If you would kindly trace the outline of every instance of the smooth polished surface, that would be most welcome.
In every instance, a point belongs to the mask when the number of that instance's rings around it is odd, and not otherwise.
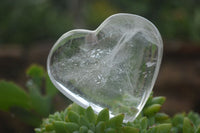
[[[109,108],[111,117],[121,113],[125,113],[125,122],[134,120],[135,118],[142,109],[150,94],[158,74],[162,56],[163,44],[160,34],[154,25],[146,19],[137,15],[120,13],[113,15],[107,19],[94,31],[84,30],[73,30],[66,33],[55,43],[49,55],[47,64],[49,76],[54,84],[62,93],[73,101],[85,108],[91,106],[97,114],[99,112],[104,108]]]

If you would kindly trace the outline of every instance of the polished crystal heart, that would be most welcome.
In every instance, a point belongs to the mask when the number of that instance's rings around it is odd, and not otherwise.
[[[151,22],[144,18],[136,15],[128,14],[116,14],[106,19],[95,31],[85,30],[73,30],[68,32],[61,36],[59,40],[56,42],[51,51],[48,58],[48,73],[53,83],[62,93],[73,101],[85,108],[91,106],[97,114],[99,112],[104,108],[109,108],[111,117],[121,113],[125,113],[125,121],[133,121],[135,118],[142,109],[148,98],[154,85],[160,66],[163,46],[161,37],[157,29]]]

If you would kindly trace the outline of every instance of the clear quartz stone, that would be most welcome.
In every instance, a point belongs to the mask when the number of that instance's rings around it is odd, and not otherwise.
[[[106,19],[95,31],[83,30],[73,30],[66,33],[56,42],[49,55],[47,64],[48,68],[48,73],[55,86],[65,95],[73,101],[85,108],[91,106],[97,114],[99,112],[104,108],[109,108],[111,117],[121,113],[125,113],[125,122],[129,121],[133,121],[142,109],[148,98],[155,82],[160,66],[162,55],[163,45],[161,37],[157,29],[151,22],[140,16],[129,14],[117,14]]]

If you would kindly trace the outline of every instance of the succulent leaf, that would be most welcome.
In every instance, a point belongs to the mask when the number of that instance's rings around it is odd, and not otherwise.
[[[61,121],[54,121],[53,126],[54,126],[54,130],[58,133],[66,133],[67,131],[66,127],[66,123]]]
[[[167,114],[163,113],[158,113],[155,115],[155,119],[157,123],[159,123],[168,122],[166,121],[170,118],[169,117]]]
[[[85,125],[83,126],[89,127],[89,123],[87,119],[83,116],[80,116],[80,123],[79,121],[80,125]]]
[[[96,123],[100,122],[101,121],[108,121],[109,119],[109,110],[106,108],[104,109],[98,114]]]
[[[194,133],[194,126],[190,120],[188,119],[190,118],[185,117],[183,123],[183,133]]]
[[[147,129],[148,125],[148,122],[147,117],[144,117],[140,119],[141,130],[142,129]]]
[[[152,104],[161,104],[162,105],[166,100],[166,98],[162,96],[160,96],[152,98],[151,103]]]
[[[89,125],[89,129],[92,131],[95,131],[95,123],[90,123]]]
[[[78,130],[79,129],[79,125],[75,123],[68,122],[67,124],[66,122],[66,128],[68,132],[66,133],[70,132],[68,133],[71,133]]]
[[[159,104],[153,104],[153,105],[146,107],[143,111],[144,115],[149,116],[151,116],[160,111],[161,107],[161,105]]]
[[[96,116],[92,108],[90,107],[88,107],[85,112],[85,117],[88,118],[89,122],[91,123],[95,123],[96,121]]]
[[[124,118],[124,114],[120,114],[110,119],[107,124],[107,127],[116,128],[118,128],[122,126],[123,118]]]
[[[172,126],[173,125],[167,123],[165,124],[160,124],[155,127],[156,131],[155,133],[170,133]]]
[[[54,126],[51,122],[50,124],[46,124],[45,127],[46,131],[53,131],[54,130]]]
[[[79,133],[87,133],[88,132],[88,128],[85,126],[81,126],[79,130]]]
[[[80,119],[80,116],[75,112],[71,111],[68,113],[68,117],[67,117],[69,121],[70,122],[79,123]]]
[[[75,103],[73,103],[69,108],[69,112],[70,110],[75,112],[80,115],[84,115],[85,113],[85,109]]]
[[[139,133],[139,129],[132,127],[123,127],[122,130],[123,133]]]
[[[103,133],[105,129],[105,125],[106,127],[105,122],[101,121],[97,123],[99,124],[96,125],[96,130],[95,128],[96,133]]]

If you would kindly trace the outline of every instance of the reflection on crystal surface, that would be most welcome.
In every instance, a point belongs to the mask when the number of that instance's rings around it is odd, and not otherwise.
[[[48,63],[49,74],[55,85],[68,97],[79,104],[84,107],[91,106],[98,113],[101,109],[106,107],[110,109],[112,116],[120,113],[124,113],[126,122],[134,119],[144,105],[151,91],[155,81],[158,71],[162,55],[162,41],[160,35],[155,27],[147,20],[138,16],[127,14],[119,14],[109,17],[96,31],[77,30],[69,32],[59,39],[53,48],[49,56]]]

